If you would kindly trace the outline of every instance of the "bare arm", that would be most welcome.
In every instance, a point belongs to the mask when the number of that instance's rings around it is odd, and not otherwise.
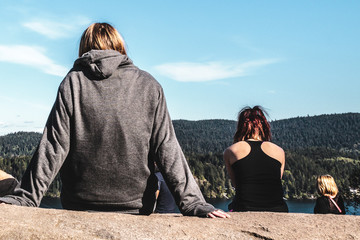
[[[235,187],[236,187],[236,185],[234,173],[231,166],[234,161],[236,160],[234,154],[229,148],[224,151],[224,160],[227,171],[229,176],[231,180],[232,185]]]
[[[284,151],[282,151],[281,158],[281,179],[282,179],[283,174],[285,166],[285,155]]]

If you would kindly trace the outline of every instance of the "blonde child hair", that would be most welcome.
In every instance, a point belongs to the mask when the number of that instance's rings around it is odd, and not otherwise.
[[[335,197],[338,193],[338,188],[333,177],[330,175],[322,175],[317,178],[317,187],[318,191],[321,195]]]

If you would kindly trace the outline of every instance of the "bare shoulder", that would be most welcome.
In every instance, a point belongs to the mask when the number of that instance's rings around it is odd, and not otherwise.
[[[250,148],[249,144],[244,141],[240,141],[236,143],[235,143],[227,148],[224,153],[227,152],[227,153],[231,153],[235,154],[241,152],[245,150],[245,151],[249,149],[250,149]]]
[[[279,146],[273,143],[268,141],[264,141],[263,144],[263,146],[270,149],[274,151],[277,151],[281,153],[284,153],[284,150]]]
[[[264,141],[261,147],[264,152],[271,157],[276,159],[280,161],[281,162],[285,161],[285,153],[283,149],[279,146],[273,143],[266,141],[265,143]]]
[[[226,149],[225,148],[224,155],[225,160],[230,160],[230,162],[231,164],[236,161],[244,157],[250,153],[251,148],[249,144],[244,141],[240,141],[232,145]]]

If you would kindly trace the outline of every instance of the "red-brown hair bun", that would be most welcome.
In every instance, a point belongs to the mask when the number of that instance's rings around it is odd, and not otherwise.
[[[267,120],[265,116],[266,113],[261,106],[254,106],[253,108],[249,107],[246,107],[241,110],[238,115],[238,119],[237,128],[236,132],[234,136],[234,143],[245,140],[251,139],[257,132],[262,141],[271,141],[271,134],[270,125]]]

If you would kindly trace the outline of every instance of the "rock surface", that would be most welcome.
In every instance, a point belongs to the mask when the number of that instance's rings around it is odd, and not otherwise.
[[[253,212],[237,213],[231,213],[231,219],[212,219],[192,217],[185,217],[179,214],[168,214],[164,215],[156,214],[149,216],[141,216],[108,212],[82,212],[62,210],[21,207],[8,205],[0,205],[0,239],[81,239],[142,239],[146,240],[155,239],[281,239],[360,239],[360,216],[317,215],[311,214]]]

